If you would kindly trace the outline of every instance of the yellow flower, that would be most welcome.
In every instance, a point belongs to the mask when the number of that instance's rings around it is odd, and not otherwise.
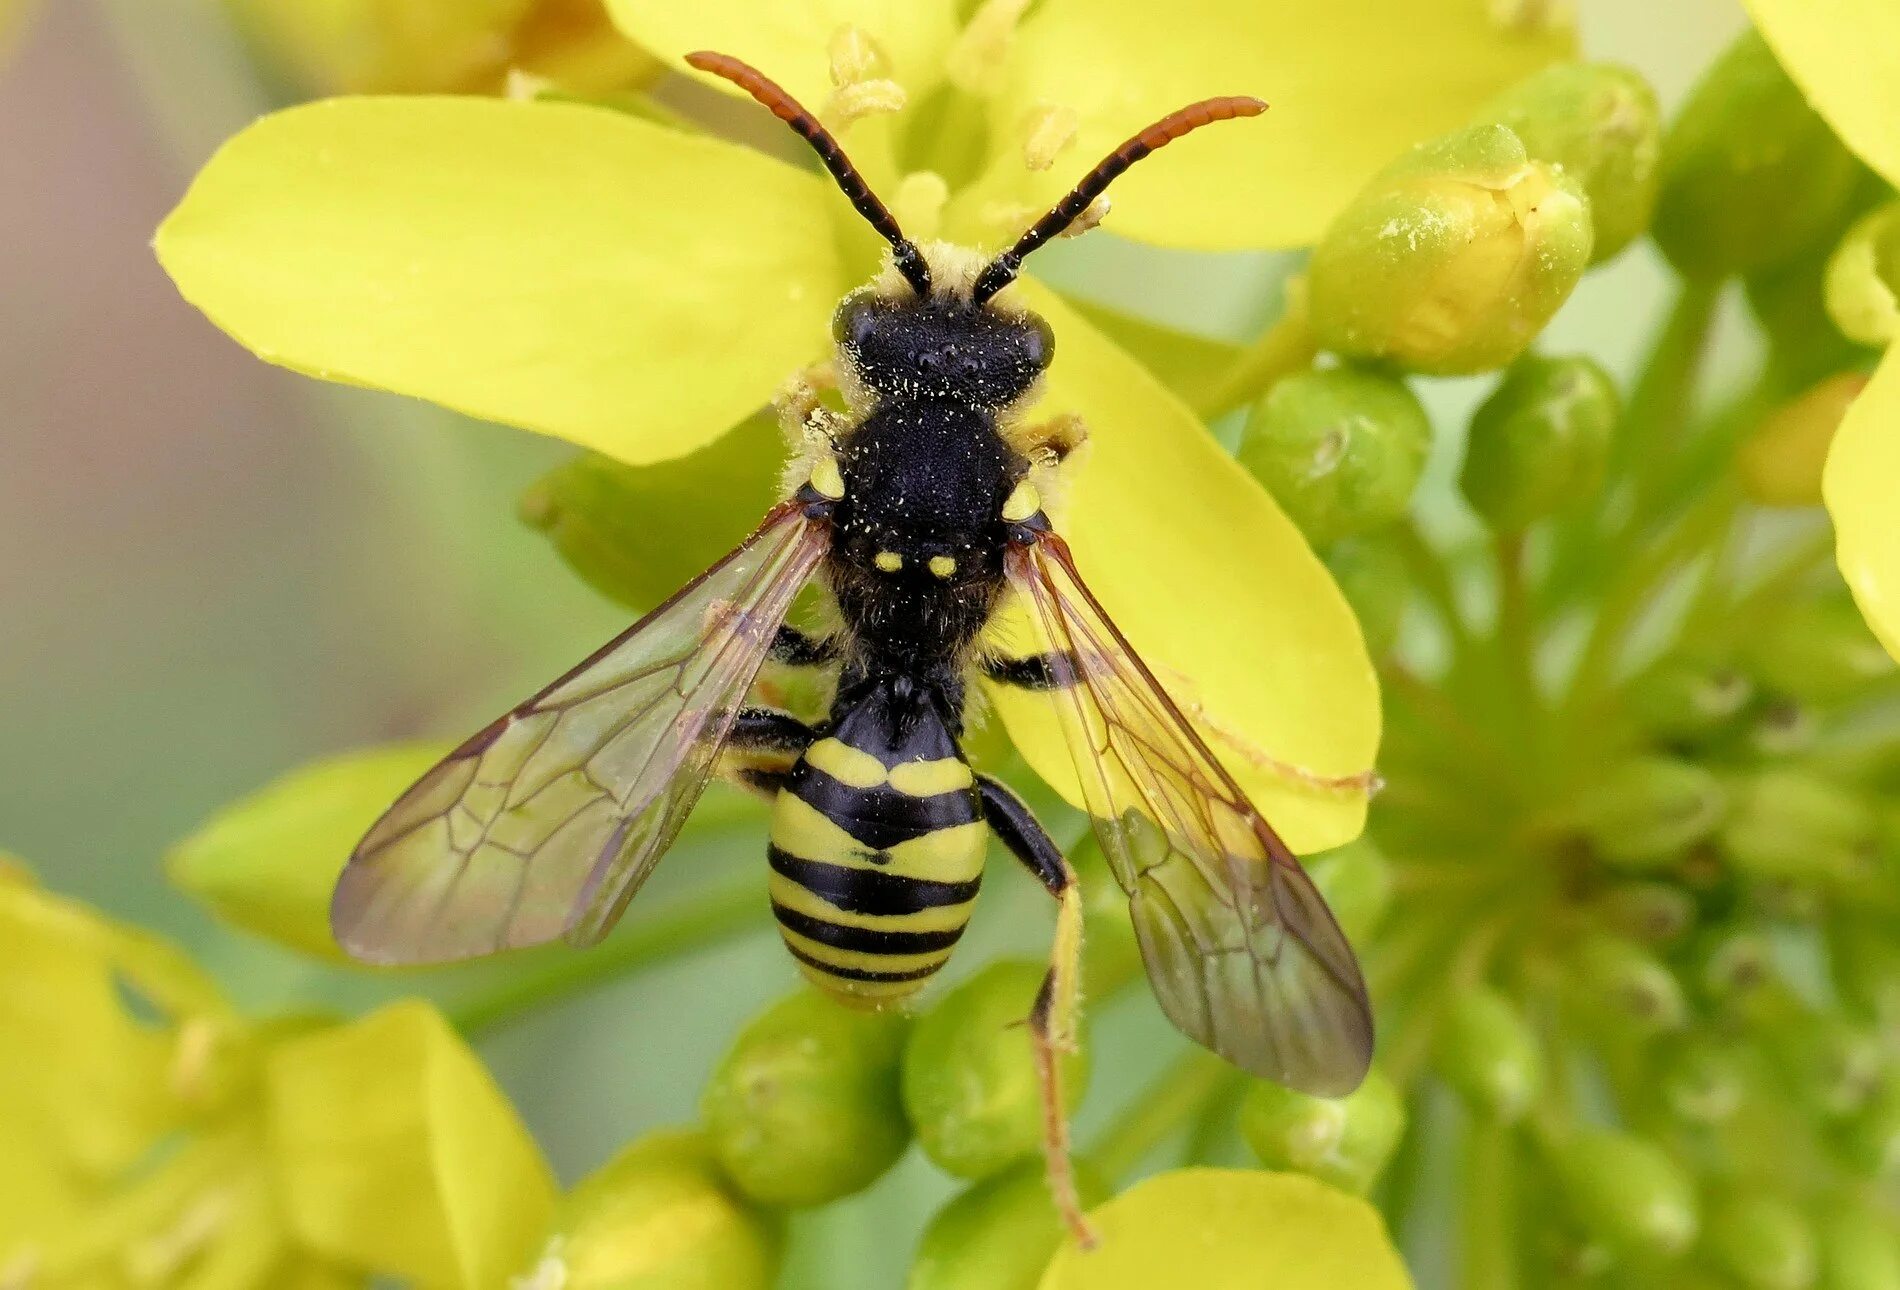
[[[728,142],[593,107],[551,102],[337,99],[270,116],[229,142],[159,232],[157,252],[184,295],[259,356],[313,375],[425,397],[477,416],[551,434],[633,464],[664,461],[708,446],[824,353],[832,303],[874,272],[876,240],[828,183]],[[1280,105],[1265,122],[1194,139],[1117,190],[1113,228],[1146,241],[1193,248],[1286,247],[1310,241],[1346,196],[1402,146],[1462,121],[1492,92],[1568,47],[1565,31],[1495,22],[1489,0],[1354,0],[1265,11],[1237,0],[1187,0],[1159,20],[1148,4],[989,0],[975,7],[942,0],[895,6],[864,0],[698,6],[614,0],[611,11],[625,34],[673,68],[694,48],[717,48],[753,62],[825,115],[913,235],[997,244],[1111,144],[1165,111],[1209,94],[1262,90]],[[1104,603],[1297,850],[1325,848],[1359,832],[1365,799],[1285,776],[1284,764],[1348,776],[1371,765],[1380,723],[1374,678],[1349,608],[1293,526],[1166,388],[1059,296],[1031,280],[1019,288],[1061,337],[1044,407],[1085,419],[1094,446],[1074,486],[1066,528],[1077,558]],[[1037,770],[1080,801],[1048,704],[1006,695],[1002,717]]]
[[[1900,184],[1900,10],[1886,0],[1747,0],[1752,14],[1780,61],[1845,144],[1890,183]],[[1900,523],[1895,522],[1900,486],[1900,353],[1890,348],[1834,435],[1823,480],[1823,497],[1836,527],[1838,563],[1865,616],[1890,653],[1900,657]]]
[[[184,1284],[238,1288],[350,1285],[376,1273],[443,1290],[497,1290],[532,1257],[553,1214],[553,1183],[537,1149],[478,1060],[431,1007],[401,1002],[354,1023],[302,1017],[247,1023],[173,946],[34,887],[22,877],[0,875],[0,1209],[0,1284],[44,1287]]]

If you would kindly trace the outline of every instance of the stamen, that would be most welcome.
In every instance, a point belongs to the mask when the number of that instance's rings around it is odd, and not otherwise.
[[[1111,200],[1105,193],[1096,197],[1072,223],[1062,230],[1059,236],[1065,238],[1077,237],[1097,227],[1107,216],[1111,208]]]
[[[904,175],[893,195],[891,205],[900,223],[914,239],[929,240],[938,236],[949,197],[949,185],[941,175],[933,171],[915,171]]]
[[[1009,47],[1017,27],[1031,0],[984,0],[945,56],[945,70],[952,84],[969,94],[987,97],[999,88]]]
[[[828,47],[830,74],[833,85],[839,88],[888,77],[889,62],[874,39],[858,27],[846,23],[833,34]]]
[[[907,94],[895,80],[873,79],[842,86],[829,95],[821,115],[826,122],[841,131],[866,116],[900,112],[907,104]]]
[[[1051,169],[1062,153],[1073,145],[1079,126],[1079,116],[1073,108],[1051,104],[1037,107],[1028,115],[1023,150],[1024,163],[1029,170],[1039,172]]]

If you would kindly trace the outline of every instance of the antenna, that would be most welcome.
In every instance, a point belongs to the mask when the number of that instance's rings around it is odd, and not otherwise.
[[[991,261],[977,278],[971,296],[979,306],[1016,278],[1025,257],[1068,228],[1115,180],[1137,162],[1176,139],[1213,122],[1258,115],[1267,109],[1267,103],[1249,96],[1225,96],[1202,100],[1171,113],[1129,138],[1109,154],[1008,249]]]
[[[895,265],[920,298],[930,293],[929,268],[916,246],[905,235],[893,214],[870,189],[835,138],[816,117],[785,90],[752,66],[732,56],[709,51],[689,53],[684,60],[692,67],[721,77],[739,86],[809,143],[852,205],[893,248]]]

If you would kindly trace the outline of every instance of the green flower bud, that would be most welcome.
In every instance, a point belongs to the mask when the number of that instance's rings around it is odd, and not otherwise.
[[[1661,130],[1660,112],[1654,92],[1636,71],[1599,62],[1552,65],[1520,82],[1482,109],[1475,119],[1505,125],[1518,134],[1531,158],[1557,167],[1580,183],[1588,197],[1595,234],[1593,264],[1611,259],[1647,228],[1655,201],[1659,171]]]
[[[1845,1125],[1840,1138],[1840,1146],[1848,1161],[1865,1176],[1888,1183],[1900,1182],[1900,1080],[1890,1074],[1866,1100],[1865,1104]]]
[[[1598,855],[1608,864],[1631,870],[1653,869],[1674,863],[1690,846],[1714,834],[1727,808],[1727,795],[1719,778],[1696,763],[1659,756],[1644,756],[1619,764],[1580,799],[1574,813],[1581,830]]]
[[[1642,1033],[1656,1034],[1681,1028],[1687,1017],[1687,1004],[1677,978],[1663,962],[1628,939],[1604,933],[1591,933],[1575,945],[1571,957],[1575,985],[1581,993],[1581,1002],[1604,1010],[1613,1017],[1633,1022]]]
[[[1376,659],[1386,656],[1396,644],[1411,589],[1411,569],[1397,540],[1385,533],[1376,532],[1333,542],[1322,557],[1357,618],[1369,653]]]
[[[1628,690],[1628,700],[1636,718],[1650,736],[1664,741],[1698,737],[1711,733],[1730,721],[1746,706],[1754,691],[1751,681],[1739,671],[1682,658],[1670,658],[1643,674]]]
[[[1708,1259],[1749,1290],[1806,1290],[1815,1283],[1818,1267],[1813,1231],[1799,1211],[1781,1198],[1759,1195],[1726,1198],[1711,1208],[1704,1231],[1703,1246]]]
[[[1900,205],[1900,201],[1893,201],[1871,212],[1852,225],[1827,262],[1824,279],[1824,299],[1828,315],[1838,329],[1851,340],[1871,347],[1884,347],[1900,329]]]
[[[1606,930],[1646,944],[1665,944],[1676,940],[1693,926],[1697,915],[1696,901],[1690,893],[1679,887],[1660,882],[1622,882],[1608,889],[1591,903]]]
[[[1675,1116],[1690,1123],[1712,1125],[1728,1121],[1740,1108],[1747,1089],[1747,1075],[1741,1060],[1732,1047],[1703,1036],[1689,1037],[1667,1049],[1660,1062],[1659,1085],[1665,1104]]]
[[[523,492],[517,510],[524,523],[546,534],[575,573],[601,594],[637,612],[651,609],[720,557],[775,500],[778,463],[784,452],[779,432],[769,415],[748,418],[709,446],[676,460],[634,467],[597,454],[583,454],[549,472]]]
[[[1497,531],[1514,532],[1590,496],[1600,487],[1619,400],[1608,374],[1588,357],[1547,357],[1532,355],[1518,360],[1472,417],[1461,484],[1469,504]]]
[[[1434,1041],[1434,1065],[1441,1077],[1479,1114],[1509,1122],[1517,1120],[1537,1098],[1544,1085],[1544,1067],[1537,1039],[1525,1018],[1510,999],[1490,987],[1461,991],[1453,1000]]]
[[[1714,1001],[1730,1004],[1741,1004],[1776,978],[1772,950],[1764,935],[1750,928],[1724,930],[1708,937],[1696,948],[1696,980],[1707,997]]]
[[[1238,1124],[1243,1138],[1266,1167],[1308,1174],[1345,1191],[1364,1195],[1377,1181],[1404,1131],[1406,1112],[1396,1086],[1376,1067],[1357,1091],[1338,1099],[1318,1098],[1263,1081],[1251,1084],[1241,1103]]]
[[[1736,451],[1735,470],[1744,492],[1754,501],[1776,507],[1805,507],[1822,505],[1821,477],[1832,439],[1847,411],[1868,381],[1861,373],[1849,372],[1832,375],[1771,411]]]
[[[1813,712],[1803,705],[1785,698],[1778,698],[1762,704],[1753,715],[1744,732],[1746,746],[1760,758],[1785,759],[1806,751],[1813,746],[1817,735],[1817,724]]]
[[[1878,1038],[1832,1014],[1802,1015],[1777,1029],[1767,1049],[1799,1102],[1829,1118],[1848,1116],[1868,1104],[1881,1086],[1886,1066]]]
[[[1393,890],[1393,866],[1382,850],[1370,838],[1363,835],[1352,842],[1301,860],[1348,938],[1357,942],[1371,937],[1391,905]]]
[[[1662,150],[1662,177],[1651,231],[1666,256],[1686,277],[1712,279],[1751,271],[1790,257],[1835,226],[1860,180],[1860,167],[1782,70],[1764,40],[1752,30],[1740,37],[1709,69],[1666,132]]]
[[[1699,1222],[1694,1188],[1688,1175],[1654,1143],[1630,1133],[1587,1127],[1556,1143],[1551,1150],[1551,1165],[1575,1218],[1590,1234],[1617,1252],[1649,1256],[1675,1256],[1686,1250],[1695,1240]]]
[[[1055,1210],[1041,1162],[1025,1162],[968,1188],[937,1213],[923,1233],[907,1282],[907,1290],[1035,1290],[1054,1253],[1067,1234]],[[1085,1209],[1101,1202],[1110,1192],[1083,1162],[1077,1162],[1077,1189]]]
[[[1782,607],[1753,641],[1748,657],[1764,685],[1801,702],[1824,705],[1842,702],[1893,676],[1896,665],[1867,626],[1850,597],[1844,591],[1839,595],[1793,601]]]
[[[984,1178],[1037,1151],[1042,1141],[1043,1111],[1029,1030],[1025,1024],[1046,971],[1046,964],[1022,959],[994,962],[945,995],[913,1024],[903,1058],[902,1099],[920,1146],[929,1157],[948,1172],[972,1179]],[[1089,1064],[1080,1050],[1061,1062],[1063,1090],[1070,1107],[1080,1104]]]
[[[1826,1290],[1900,1290],[1900,1237],[1892,1217],[1864,1203],[1851,1202],[1828,1205],[1817,1217],[1818,1244],[1823,1272],[1821,1284]]]
[[[701,1109],[718,1161],[744,1194],[763,1204],[798,1207],[820,1205],[864,1189],[902,1156],[909,1134],[901,1103],[899,1062],[908,1026],[901,1014],[855,1012],[814,991],[801,991],[778,1002],[746,1026],[713,1074],[702,1095]]]
[[[1322,347],[1353,357],[1389,361],[1411,370],[1435,374],[1468,374],[1501,367],[1523,352],[1575,287],[1591,257],[1592,229],[1587,200],[1577,182],[1530,158],[1517,134],[1501,124],[1472,127],[1419,146],[1382,172],[1339,214],[1316,247],[1309,266],[1312,324]]]
[[[1719,835],[1724,852],[1738,869],[1754,877],[1809,881],[1847,878],[1864,868],[1870,857],[1877,830],[1877,816],[1870,804],[1856,791],[1821,774],[1794,768],[1769,768],[1738,777],[1734,782],[1731,811]]]
[[[719,1171],[705,1133],[676,1130],[652,1134],[636,1142],[582,1182],[559,1204],[552,1236],[532,1284],[554,1284],[570,1290],[765,1290],[775,1282],[783,1237],[783,1223],[737,1198]]]
[[[1300,373],[1281,380],[1250,410],[1237,455],[1242,465],[1261,481],[1311,542],[1317,546],[1380,527],[1403,515],[1422,471],[1431,440],[1431,425],[1422,406],[1402,380],[1349,367]]]
[[[1877,1023],[1889,1027],[1900,1027],[1900,948],[1883,932],[1864,927],[1836,928],[1833,959],[1837,983],[1845,997]]]

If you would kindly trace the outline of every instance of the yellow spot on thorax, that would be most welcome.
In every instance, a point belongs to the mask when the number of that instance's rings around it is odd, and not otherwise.
[[[955,573],[957,566],[956,558],[946,555],[937,555],[930,558],[928,565],[929,570],[935,577],[947,579]]]
[[[1030,519],[1041,507],[1040,492],[1031,480],[1025,479],[1017,484],[1004,503],[1002,517],[1005,521],[1015,523]]]
[[[875,566],[880,570],[887,573],[895,573],[903,568],[903,558],[900,553],[889,551],[879,551],[874,558]]]
[[[845,489],[840,470],[836,457],[827,453],[820,456],[813,465],[809,479],[810,486],[823,497],[834,500],[843,498]]]

